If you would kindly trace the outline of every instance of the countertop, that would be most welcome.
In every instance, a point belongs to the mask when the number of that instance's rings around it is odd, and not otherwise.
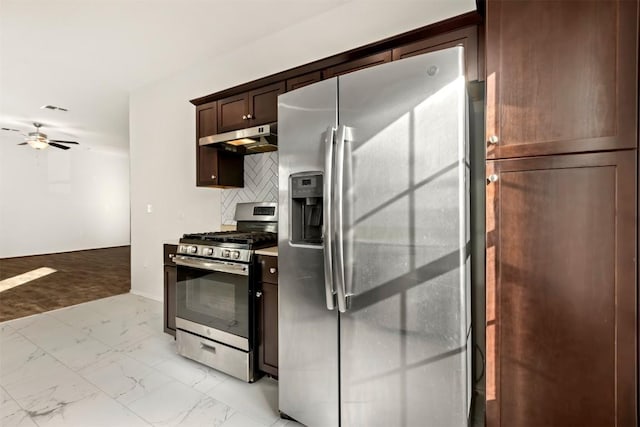
[[[272,246],[274,247],[270,247],[256,250],[255,253],[259,255],[276,256],[277,258],[278,254],[278,247],[276,246]]]
[[[179,239],[175,238],[177,239],[173,239],[163,240],[163,245],[178,245],[179,243]]]

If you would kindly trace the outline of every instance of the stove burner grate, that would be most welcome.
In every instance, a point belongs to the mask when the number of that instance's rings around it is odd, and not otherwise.
[[[266,243],[277,243],[277,233],[269,232],[249,232],[227,231],[225,232],[214,232],[198,233],[184,234],[183,239],[200,240],[206,242],[231,243],[248,244],[250,245]]]

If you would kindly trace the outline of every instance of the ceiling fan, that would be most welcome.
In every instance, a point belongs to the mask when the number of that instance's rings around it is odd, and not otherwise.
[[[34,122],[33,124],[36,128],[36,132],[31,132],[25,135],[25,141],[17,145],[29,145],[34,148],[39,150],[47,148],[48,146],[52,146],[64,150],[68,150],[70,147],[61,144],[73,144],[78,145],[79,143],[74,141],[56,140],[52,139],[48,139],[46,134],[40,132],[40,129],[43,125],[40,123]],[[16,129],[4,128],[3,126],[2,130],[8,131],[21,132]]]

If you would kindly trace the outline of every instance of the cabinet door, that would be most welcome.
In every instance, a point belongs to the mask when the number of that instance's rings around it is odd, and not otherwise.
[[[175,266],[164,265],[164,332],[173,335],[175,338],[176,332],[176,323],[175,319],[176,315],[176,293],[177,269]]]
[[[244,187],[244,156],[232,153],[206,146],[200,148],[200,154],[198,157],[198,186],[233,187]]]
[[[262,283],[262,293],[259,299],[260,312],[259,323],[260,338],[259,347],[258,366],[260,370],[274,376],[278,376],[278,288],[276,284],[266,283]]]
[[[585,0],[566,1],[542,0],[509,1],[488,0],[486,28],[487,74],[487,158],[503,158],[616,149],[636,147],[637,109],[637,46],[638,2],[626,0],[597,1]]]
[[[487,173],[498,180],[487,185],[487,301],[486,360],[487,426],[636,426],[636,395],[636,227],[635,149],[615,152],[542,157],[488,162]]]
[[[216,184],[212,176],[217,175],[217,163],[216,150],[211,147],[199,146],[199,138],[206,136],[217,134],[217,104],[215,101],[210,103],[204,104],[196,107],[196,186],[208,186]]]
[[[321,71],[317,71],[289,79],[286,82],[286,92],[290,91],[312,84],[321,80]]]
[[[196,119],[197,139],[207,136],[213,135],[217,133],[217,110],[216,101],[200,105],[196,107]]]
[[[198,146],[197,150],[197,186],[210,186],[217,185],[218,179],[218,150],[214,148],[206,146]]]
[[[355,60],[344,63],[326,69],[322,72],[324,80],[325,79],[348,73],[389,62],[392,60],[392,51],[385,51],[380,53]]]
[[[220,133],[245,128],[249,126],[247,117],[248,111],[248,93],[245,93],[236,95],[223,99],[217,101],[218,106],[217,110],[218,124],[218,133]]]
[[[271,123],[277,121],[277,96],[285,92],[285,81],[266,86],[253,91],[249,92],[249,126],[256,126]]]
[[[478,30],[476,26],[470,26],[436,36],[397,48],[392,50],[392,60],[397,60],[434,51],[462,45],[465,52],[467,80],[472,81],[479,79],[478,66]]]

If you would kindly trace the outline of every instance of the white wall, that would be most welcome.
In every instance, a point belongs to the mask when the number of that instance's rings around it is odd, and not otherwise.
[[[129,244],[129,159],[127,150],[92,150],[82,145],[66,150],[51,148],[39,151],[26,146],[17,146],[15,135],[0,139],[0,258],[117,246]]]
[[[175,242],[185,232],[195,232],[216,231],[220,229],[220,189],[196,188],[195,177],[195,109],[188,101],[189,83],[185,82],[181,84],[160,84],[138,93],[132,94],[130,104],[131,211],[131,258],[132,292],[162,301],[163,289],[162,245],[166,240]],[[147,212],[150,204],[152,213]]]
[[[220,208],[221,190],[195,187],[195,110],[188,100],[275,73],[473,10],[475,1],[428,0],[416,1],[397,0],[393,1],[351,1],[311,19],[296,23],[277,32],[259,39],[229,54],[204,61],[173,77],[139,89],[131,94],[130,105],[132,292],[161,300],[163,291],[162,242],[167,239],[177,239],[181,234],[191,231],[215,231],[220,229],[221,217]],[[224,34],[216,35],[213,27],[210,43],[224,43]],[[146,213],[147,204],[153,205],[153,213]]]

